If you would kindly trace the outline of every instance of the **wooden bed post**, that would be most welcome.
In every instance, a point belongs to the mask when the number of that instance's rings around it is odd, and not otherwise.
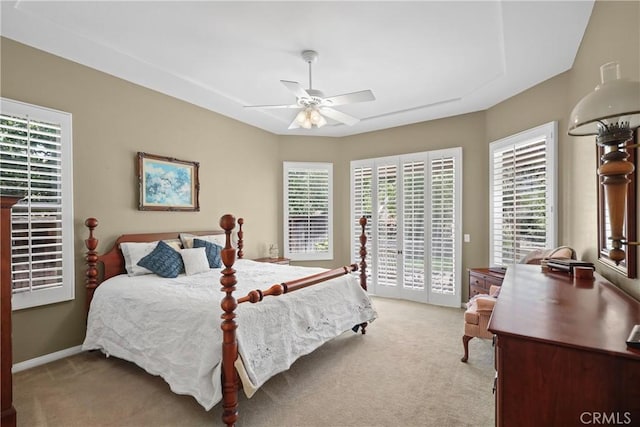
[[[360,267],[360,284],[362,288],[366,291],[367,290],[366,267],[367,267],[366,260],[367,251],[366,249],[367,237],[365,231],[367,220],[365,216],[360,218],[359,223],[361,227],[361,234],[359,238],[360,244],[360,251],[359,253],[361,258]]]
[[[359,238],[360,244],[360,251],[359,253],[361,258],[360,267],[360,284],[363,289],[367,292],[367,280],[366,267],[367,269],[366,258],[367,253],[366,246],[367,238],[365,230],[367,222],[367,218],[364,216],[362,216],[359,221],[361,228],[361,234]],[[369,323],[365,322],[360,325],[362,335],[366,334],[366,328]]]
[[[237,247],[237,258],[242,259],[244,254],[243,251],[243,231],[242,229],[244,222],[243,218],[239,218],[237,222],[238,222],[239,228],[237,235],[238,236]]]
[[[86,303],[87,315],[89,309],[90,303],[97,285],[98,270],[97,268],[98,254],[96,250],[99,240],[94,237],[93,232],[98,225],[98,220],[95,218],[88,218],[85,222],[85,226],[89,228],[89,237],[85,241],[85,245],[88,250],[85,257],[87,264],[85,286],[86,284]]]
[[[236,251],[231,244],[231,233],[235,226],[236,220],[232,215],[226,214],[220,218],[220,227],[225,230],[226,240],[225,247],[221,252],[222,261],[225,267],[222,271],[220,282],[222,286],[222,292],[226,293],[221,302],[221,307],[224,312],[221,316],[223,320],[221,326],[223,333],[222,356],[222,404],[223,408],[222,419],[226,426],[234,427],[238,417],[238,396],[239,380],[234,364],[238,356],[238,348],[236,334],[237,325],[234,319],[236,315],[234,311],[238,305],[233,295],[237,281],[235,275],[235,270],[232,268],[236,257]]]

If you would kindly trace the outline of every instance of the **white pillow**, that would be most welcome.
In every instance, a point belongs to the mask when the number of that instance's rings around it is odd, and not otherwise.
[[[223,248],[225,247],[226,242],[226,238],[225,234],[213,235],[199,236],[187,233],[180,233],[180,240],[181,238],[183,248],[188,249],[193,248],[193,242],[194,238],[198,238],[198,239],[210,242],[217,244]]]
[[[157,241],[153,242],[126,242],[120,243],[120,248],[123,254],[125,261],[125,266],[128,276],[135,276],[147,274],[151,274],[151,271],[143,267],[136,265],[142,258],[151,253],[158,243]]]
[[[170,239],[166,240],[163,240],[163,241],[175,250],[179,252],[182,248],[182,244],[180,239]]]
[[[185,268],[186,275],[188,276],[205,272],[209,271],[209,265],[204,246],[199,248],[182,249],[180,253],[182,257]]]

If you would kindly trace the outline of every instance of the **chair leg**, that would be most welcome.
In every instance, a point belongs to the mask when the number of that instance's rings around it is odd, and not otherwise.
[[[465,335],[462,338],[463,345],[464,349],[464,355],[461,359],[461,361],[466,363],[468,359],[468,343],[473,337]]]

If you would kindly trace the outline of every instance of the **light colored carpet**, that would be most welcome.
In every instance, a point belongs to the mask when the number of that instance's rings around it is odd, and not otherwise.
[[[462,347],[463,310],[375,297],[374,303],[380,317],[368,327],[367,336],[346,333],[296,362],[290,370],[272,378],[249,400],[241,393],[239,426],[303,426],[308,427],[385,426],[494,426],[493,369],[493,349],[489,340],[471,339],[469,363],[461,363]],[[204,426],[221,425],[219,404],[207,413],[192,397],[173,394],[164,380],[146,373],[135,365],[115,358],[105,358],[99,351],[78,355],[15,374],[14,379],[14,405],[17,409],[19,426]]]

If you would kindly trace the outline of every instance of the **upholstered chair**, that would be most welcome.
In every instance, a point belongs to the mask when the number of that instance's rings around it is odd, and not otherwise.
[[[482,294],[474,296],[467,304],[467,308],[464,314],[464,334],[462,338],[464,350],[464,355],[460,361],[467,362],[468,358],[468,343],[474,337],[486,339],[493,339],[493,334],[487,328],[495,304],[499,293],[500,287],[494,285],[490,287],[490,294]]]
[[[464,315],[464,334],[462,338],[464,350],[464,355],[460,361],[467,362],[468,358],[468,343],[473,337],[488,339],[493,339],[493,334],[487,328],[495,304],[500,290],[500,286],[491,286],[488,295],[477,295],[471,298],[467,304],[467,308]],[[544,260],[553,258],[572,259],[576,259],[576,252],[573,248],[566,246],[562,246],[552,249],[543,249],[532,251],[519,261],[524,264],[539,264]]]

